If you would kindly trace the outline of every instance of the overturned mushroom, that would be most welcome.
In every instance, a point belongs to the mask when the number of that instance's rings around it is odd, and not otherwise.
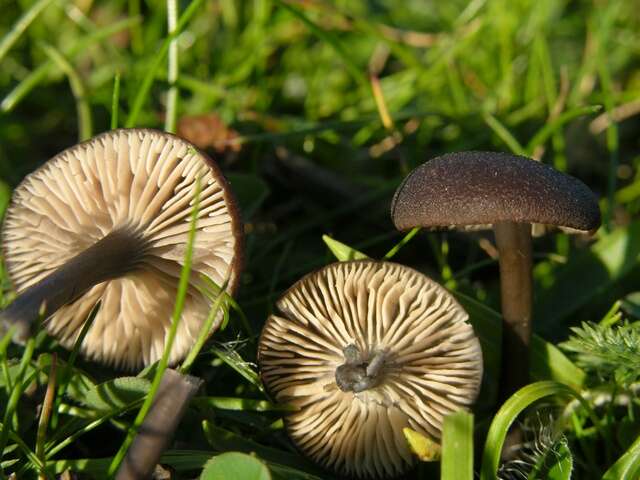
[[[105,363],[133,368],[156,361],[161,356],[170,324],[178,281],[183,262],[198,179],[202,185],[190,285],[182,318],[170,357],[171,364],[182,358],[193,344],[210,308],[210,302],[197,288],[202,273],[221,285],[228,279],[228,291],[232,294],[238,282],[242,244],[241,224],[233,196],[218,167],[208,157],[184,140],[163,132],[144,129],[123,129],[105,133],[62,152],[26,178],[15,190],[2,229],[3,249],[8,272],[18,292],[16,300],[0,314],[1,323],[18,326],[18,336],[25,337],[34,318],[44,308],[46,329],[66,347],[73,345],[88,314],[97,303],[101,306],[80,349],[86,356]]]
[[[391,208],[391,218],[398,230],[407,230],[415,227],[438,228],[460,227],[476,229],[493,227],[499,254],[503,323],[503,369],[501,385],[502,397],[505,398],[527,383],[529,374],[528,351],[531,334],[532,285],[531,223],[536,223],[560,227],[569,232],[586,233],[594,231],[600,225],[600,214],[597,202],[591,191],[579,180],[557,171],[551,167],[521,156],[492,152],[459,152],[441,156],[425,163],[410,173],[396,191]]]
[[[477,395],[482,377],[482,357],[479,342],[467,320],[467,314],[443,288],[415,270],[389,262],[354,261],[333,264],[306,276],[291,287],[276,304],[282,314],[269,316],[261,336],[258,357],[262,378],[268,390],[278,402],[286,403],[298,409],[285,417],[287,430],[301,451],[319,463],[344,475],[372,478],[395,476],[407,470],[414,463],[401,429],[408,427],[436,439],[440,437],[443,417],[449,413],[472,405]]]

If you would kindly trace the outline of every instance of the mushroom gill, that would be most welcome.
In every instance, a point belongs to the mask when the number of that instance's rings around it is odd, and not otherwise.
[[[190,285],[182,318],[170,358],[172,364],[184,356],[192,346],[208,313],[210,302],[198,289],[201,273],[221,285],[228,279],[228,291],[233,293],[239,276],[242,237],[239,216],[228,184],[213,161],[184,140],[164,132],[145,129],[123,129],[109,132],[63,151],[27,177],[15,190],[3,226],[2,237],[7,269],[19,295],[3,314],[3,320],[25,323],[32,320],[16,318],[28,316],[44,302],[48,317],[45,326],[66,348],[73,345],[89,312],[98,302],[101,306],[80,349],[87,357],[107,363],[132,368],[152,363],[161,356],[169,328],[187,241],[198,177],[201,185],[200,200]]]
[[[470,406],[477,396],[482,376],[482,356],[479,342],[467,320],[467,314],[446,290],[419,272],[399,264],[371,261],[354,261],[332,264],[301,279],[284,294],[277,304],[281,314],[268,317],[261,337],[258,356],[263,382],[276,400],[298,409],[285,417],[287,430],[301,451],[325,467],[345,475],[363,478],[379,478],[399,475],[412,466],[413,460],[401,429],[409,427],[436,440],[440,438],[443,418],[449,413]]]

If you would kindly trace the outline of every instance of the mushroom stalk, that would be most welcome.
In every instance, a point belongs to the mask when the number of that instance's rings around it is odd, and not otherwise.
[[[363,359],[361,353],[354,344],[349,344],[343,351],[345,363],[337,367],[335,374],[336,383],[341,390],[345,392],[351,391],[358,393],[376,386],[380,381],[385,363],[386,354],[383,352],[377,352],[369,359]]]
[[[172,369],[167,369],[164,373],[159,387],[150,410],[146,416],[117,473],[116,480],[130,480],[150,478],[156,465],[172,438],[179,423],[184,415],[190,401],[203,383],[201,379],[188,375],[184,375]]]
[[[494,224],[494,230],[499,256],[501,295],[501,304],[503,320],[502,360],[503,368],[500,385],[501,398],[505,399],[529,382],[529,348],[532,329],[531,325],[532,309],[532,264],[531,225],[527,223],[502,222]]]
[[[114,230],[88,248],[69,260],[37,283],[24,290],[0,315],[0,327],[4,324],[8,326],[15,325],[17,329],[14,339],[24,342],[29,335],[31,325],[36,318],[49,316],[66,304],[70,303],[92,287],[107,280],[118,277],[135,268],[145,249],[145,244],[138,235],[129,230]]]

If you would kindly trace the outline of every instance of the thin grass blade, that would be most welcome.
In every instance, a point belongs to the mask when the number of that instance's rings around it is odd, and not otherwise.
[[[15,43],[42,11],[50,5],[55,0],[40,0],[32,5],[20,18],[11,29],[2,39],[0,42],[0,62]]]
[[[473,480],[473,460],[474,456],[473,443],[473,428],[474,422],[472,413],[460,411],[451,414],[445,417],[443,425],[441,469],[441,480]]]
[[[599,426],[599,422],[590,407],[578,392],[563,384],[552,381],[543,381],[528,385],[519,390],[502,405],[491,424],[487,437],[482,456],[481,480],[495,480],[500,462],[500,457],[507,432],[520,413],[529,406],[543,398],[551,396],[570,396],[576,398],[585,408],[596,426]]]

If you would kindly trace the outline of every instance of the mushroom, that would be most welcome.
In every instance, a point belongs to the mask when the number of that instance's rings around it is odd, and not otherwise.
[[[17,337],[24,339],[38,313],[44,313],[46,329],[67,348],[73,345],[89,312],[99,303],[100,307],[80,350],[89,358],[117,366],[132,368],[150,364],[160,358],[168,331],[184,256],[198,180],[201,186],[200,203],[193,254],[192,275],[182,318],[170,356],[170,363],[176,363],[191,348],[208,313],[210,302],[198,289],[203,274],[221,286],[228,278],[227,291],[232,294],[237,286],[241,264],[242,239],[241,222],[233,195],[220,170],[213,161],[186,141],[167,133],[146,129],[122,129],[108,132],[63,151],[27,177],[15,190],[3,224],[2,239],[7,271],[19,295],[0,315],[1,324],[17,326]]]
[[[343,475],[365,478],[379,478],[399,475],[411,467],[413,459],[403,434],[403,427],[409,427],[434,439],[440,439],[443,419],[448,413],[471,406],[477,396],[482,376],[482,355],[479,342],[467,320],[467,314],[446,290],[419,272],[395,263],[365,260],[331,264],[304,277],[287,290],[276,304],[281,314],[270,316],[264,326],[258,349],[258,360],[262,379],[267,389],[277,402],[288,404],[296,409],[284,416],[288,433],[301,451],[318,463]]]
[[[581,181],[558,171],[549,166],[524,157],[494,152],[459,152],[441,156],[419,166],[408,175],[396,191],[391,208],[392,221],[399,230],[406,230],[416,227],[438,228],[459,227],[475,229],[493,227],[499,254],[503,324],[503,368],[501,384],[501,396],[505,398],[527,383],[529,376],[529,347],[531,334],[532,278],[531,228],[533,223],[557,226],[568,232],[591,233],[600,225],[600,211],[594,195]]]

